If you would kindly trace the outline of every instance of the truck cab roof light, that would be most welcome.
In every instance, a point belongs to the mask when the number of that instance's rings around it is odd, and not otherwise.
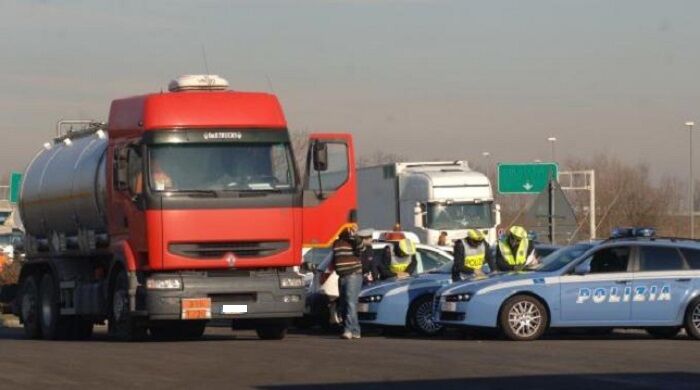
[[[170,92],[174,92],[198,90],[202,91],[223,90],[228,89],[229,85],[227,80],[217,75],[184,75],[176,78],[169,83],[168,88]]]

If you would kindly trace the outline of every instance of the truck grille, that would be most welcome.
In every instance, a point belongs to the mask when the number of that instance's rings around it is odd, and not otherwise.
[[[183,243],[169,244],[168,248],[170,253],[190,258],[203,259],[221,258],[228,253],[233,253],[236,257],[245,258],[264,257],[273,255],[288,249],[289,245],[288,241],[244,241],[239,242],[215,242]]]

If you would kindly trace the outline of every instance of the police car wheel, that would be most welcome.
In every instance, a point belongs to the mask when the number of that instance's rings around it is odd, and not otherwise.
[[[438,334],[443,330],[443,326],[433,321],[433,300],[431,296],[424,296],[413,302],[409,310],[408,319],[408,324],[411,329],[423,336],[434,336]]]
[[[689,337],[696,339],[700,339],[700,299],[695,299],[689,306],[686,313],[685,324],[685,328],[687,333]]]
[[[515,341],[529,341],[539,339],[547,328],[548,322],[548,317],[546,309],[540,301],[530,296],[524,295],[517,295],[507,300],[503,306],[500,315],[499,324],[503,333],[508,338]]]

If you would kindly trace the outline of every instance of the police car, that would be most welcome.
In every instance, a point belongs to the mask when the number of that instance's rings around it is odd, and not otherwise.
[[[611,238],[590,249],[574,260],[564,265],[554,263],[544,264],[534,272],[512,273],[493,280],[460,283],[442,289],[436,293],[435,316],[439,323],[448,326],[459,326],[497,328],[512,340],[533,340],[538,338],[549,328],[576,327],[643,328],[656,337],[674,337],[683,326],[691,337],[700,339],[700,242],[673,238],[655,238],[653,229],[617,229]]]
[[[439,289],[452,283],[452,256],[451,247],[443,251],[434,250],[434,255],[441,255],[447,261],[443,266],[429,272],[404,279],[386,281],[365,287],[361,292],[359,298],[358,313],[361,324],[382,327],[386,330],[394,331],[403,328],[410,330],[424,336],[432,336],[442,332],[443,326],[433,320],[433,296]],[[581,244],[570,250],[555,252],[560,247],[538,244],[535,248],[538,257],[543,263],[556,262],[566,263],[579,254],[590,248],[593,244]],[[484,265],[484,273],[489,273],[488,265]],[[503,274],[493,274],[488,277],[493,278]]]

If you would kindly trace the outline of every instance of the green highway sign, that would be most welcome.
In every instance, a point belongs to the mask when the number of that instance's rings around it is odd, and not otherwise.
[[[498,163],[498,191],[502,194],[534,194],[542,192],[546,187],[550,178],[558,179],[558,165],[555,163]]]
[[[8,195],[8,199],[11,204],[15,204],[18,202],[20,193],[22,178],[22,173],[16,172],[12,172],[10,178],[9,188]]]

